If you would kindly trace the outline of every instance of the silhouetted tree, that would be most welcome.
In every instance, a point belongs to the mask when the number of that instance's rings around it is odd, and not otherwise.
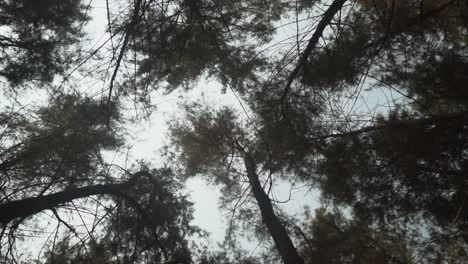
[[[6,81],[2,91],[15,91],[18,100],[24,95],[17,87],[24,85],[53,88],[48,105],[16,111],[3,107],[0,113],[0,188],[1,258],[13,262],[14,239],[21,234],[21,227],[35,222],[49,210],[58,224],[71,232],[49,248],[44,261],[85,262],[101,261],[142,262],[186,262],[194,259],[187,238],[199,231],[189,225],[191,214],[190,203],[177,192],[182,186],[168,169],[153,170],[143,163],[128,171],[106,163],[101,152],[116,149],[124,144],[122,111],[126,98],[150,107],[153,89],[163,88],[168,92],[180,87],[189,88],[202,77],[214,77],[237,96],[247,114],[243,122],[232,109],[210,110],[196,105],[186,107],[186,120],[172,122],[169,151],[176,154],[186,176],[204,174],[223,186],[223,204],[245,197],[253,198],[260,211],[249,205],[232,217],[244,221],[250,219],[254,228],[266,228],[284,263],[321,262],[406,263],[408,251],[422,262],[458,262],[466,260],[468,239],[467,169],[467,77],[468,3],[463,0],[254,1],[124,0],[115,3],[116,11],[106,2],[108,40],[82,56],[79,41],[86,38],[82,30],[88,18],[89,5],[81,1],[22,0],[0,2],[0,76]],[[345,218],[319,210],[305,235],[311,237],[308,250],[291,232],[292,228],[270,194],[270,190],[277,179],[308,184],[321,189],[324,201],[344,210]],[[103,227],[97,233],[95,224],[87,234],[99,234],[100,238],[82,242],[72,222],[64,219],[63,212],[81,212],[75,202],[85,205],[85,201],[102,209],[106,217],[93,216]],[[92,87],[84,87],[71,76],[98,76],[105,88],[91,96]],[[210,252],[201,259],[207,263],[237,261],[225,252]],[[399,96],[383,107],[373,102],[379,89]],[[276,29],[284,27],[292,34],[284,41],[277,41]],[[254,263],[261,260],[242,256],[236,260]],[[268,51],[267,45],[285,47]]]
[[[262,222],[266,227],[274,242],[281,258],[286,263],[303,263],[302,259],[297,252],[287,231],[274,209],[274,203],[269,196],[269,192],[266,186],[273,178],[269,167],[261,167],[262,163],[267,163],[264,145],[262,145],[261,139],[254,134],[248,133],[246,127],[242,127],[232,110],[225,108],[216,113],[196,105],[186,107],[186,120],[172,123],[171,132],[172,142],[178,150],[178,154],[188,176],[194,176],[200,174],[213,177],[215,182],[224,184],[225,195],[238,199],[241,182],[246,181],[259,208]]]
[[[253,109],[261,116],[259,126],[264,135],[272,138],[271,142],[284,142],[291,148],[292,162],[286,158],[282,160],[297,171],[294,175],[321,188],[325,199],[341,206],[351,206],[355,214],[386,231],[396,232],[420,245],[423,257],[444,259],[444,249],[449,241],[456,241],[459,257],[466,256],[466,230],[466,149],[467,132],[465,75],[467,44],[466,1],[377,1],[357,1],[343,21],[330,27],[335,30],[326,36],[323,47],[306,50],[288,74],[278,74],[268,86],[253,91],[255,99],[250,101]],[[399,103],[391,102],[389,111],[383,108],[359,114],[355,105],[360,103],[363,89],[374,91],[379,89],[399,93]],[[375,93],[369,93],[365,100],[375,97]]]
[[[47,217],[46,211],[51,212],[58,223],[57,233],[60,225],[73,234],[74,243],[84,243],[82,239],[91,241],[84,248],[96,249],[104,245],[112,258],[132,262],[148,259],[157,262],[168,261],[175,256],[189,262],[191,257],[187,238],[201,231],[189,224],[192,218],[191,204],[185,196],[178,194],[182,186],[168,169],[153,170],[144,164],[139,165],[129,171],[122,169],[115,169],[103,161],[102,150],[117,148],[122,142],[118,127],[115,123],[119,116],[118,110],[109,110],[105,103],[73,95],[66,95],[55,98],[49,106],[40,108],[34,113],[30,112],[28,116],[17,113],[3,112],[3,129],[1,151],[1,171],[2,175],[0,204],[1,244],[2,250],[0,255],[5,261],[14,259],[14,239],[22,237],[21,226],[31,226]],[[81,216],[79,205],[86,201],[97,206],[95,211],[91,216],[95,222],[87,232],[89,237],[85,238],[66,212],[75,213]],[[70,255],[68,262],[82,255],[81,251],[76,251],[76,256]],[[101,240],[95,241],[92,236],[101,234]],[[58,247],[63,247],[72,240],[66,240]],[[107,119],[111,112],[111,120]]]

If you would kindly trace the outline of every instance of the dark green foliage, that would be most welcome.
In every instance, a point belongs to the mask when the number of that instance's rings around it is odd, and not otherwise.
[[[81,1],[69,0],[10,0],[0,3],[0,24],[2,31],[0,38],[0,76],[6,78],[14,87],[30,81],[40,82],[51,82],[57,73],[63,73],[72,58],[72,54],[66,49],[71,45],[78,42],[83,24],[87,20],[85,8]]]
[[[439,78],[427,71],[427,67],[434,67],[431,71],[437,70],[437,64],[443,67],[445,73],[439,72],[441,78],[451,72],[450,68],[464,61],[463,57],[467,47],[466,17],[464,11],[467,7],[463,1],[432,1],[428,0],[418,1],[381,0],[369,1],[364,1],[352,11],[344,24],[339,28],[327,39],[328,45],[311,53],[302,73],[302,83],[322,91],[327,89],[340,90],[346,87],[351,88],[359,83],[362,77],[369,74],[378,79],[391,79],[401,87],[413,91],[415,83],[411,83],[410,79],[428,76]],[[450,57],[452,61],[449,66],[446,60]],[[420,67],[426,67],[426,71],[422,72]],[[455,72],[450,74],[459,75]]]
[[[206,0],[202,1],[172,0],[161,3],[154,1],[143,1],[144,9],[140,10],[140,16],[132,31],[128,33],[130,37],[129,48],[137,54],[131,60],[139,66],[134,77],[139,82],[137,87],[162,86],[169,91],[181,86],[189,87],[202,76],[209,76],[214,77],[224,85],[244,91],[245,87],[258,84],[258,73],[262,72],[267,65],[266,60],[257,50],[258,46],[271,40],[274,33],[274,23],[278,21],[297,9],[303,11],[311,7],[316,1],[301,1],[297,3],[278,1],[242,1]],[[134,81],[129,81],[125,86],[123,94],[134,93]],[[125,29],[129,24],[129,18],[118,23],[116,28]]]
[[[341,89],[346,85],[356,85],[360,80],[360,75],[366,70],[369,54],[372,50],[362,48],[370,44],[370,37],[369,32],[362,30],[368,25],[363,21],[358,20],[354,27],[342,30],[336,37],[331,39],[331,44],[323,49],[313,53],[304,67],[303,72],[302,82],[313,89],[328,90],[326,89],[337,90]]]
[[[352,208],[355,215],[383,231],[413,240],[414,245],[428,251],[426,261],[437,255],[446,260],[466,255],[466,251],[448,254],[443,249],[450,240],[467,246],[466,185],[467,164],[466,67],[467,42],[466,1],[435,1],[363,0],[350,7],[350,13],[333,27],[329,35],[325,36],[323,44],[310,53],[297,81],[284,96],[284,85],[288,76],[279,74],[268,85],[254,91],[251,104],[258,115],[265,140],[275,149],[282,149],[286,155],[275,156],[277,151],[271,152],[285,168],[292,169],[295,180],[299,178],[321,188],[325,200],[340,206]],[[374,113],[358,114],[341,102],[358,101],[364,89],[394,91],[406,98],[405,106],[395,106],[389,111],[382,107],[375,106],[382,113],[379,117]]]
[[[31,195],[36,192],[41,193],[95,182],[107,178],[98,168],[102,165],[101,150],[115,149],[122,143],[114,122],[119,115],[117,109],[109,109],[101,102],[74,95],[66,95],[58,97],[50,102],[50,106],[37,109],[35,115],[26,116],[20,113],[3,112],[2,125],[3,129],[1,149],[1,172],[5,180],[2,186],[2,201],[6,199],[21,198],[25,195]],[[112,125],[113,130],[107,125]],[[23,190],[18,193],[18,188]]]
[[[193,256],[191,247],[188,242],[189,237],[197,235],[203,235],[200,230],[190,224],[193,211],[187,197],[179,193],[182,186],[169,169],[149,170],[143,163],[139,169],[148,171],[153,177],[143,179],[126,191],[127,196],[114,199],[115,209],[109,211],[109,218],[103,219],[104,229],[98,237],[92,239],[86,244],[80,243],[71,233],[55,245],[49,245],[49,250],[45,255],[46,263],[149,263],[191,263]]]
[[[227,208],[235,201],[250,198],[253,187],[258,204],[270,205],[270,215],[262,224],[275,218],[278,211],[267,187],[278,178],[320,187],[325,201],[348,211],[353,220],[320,209],[306,227],[300,250],[309,263],[410,263],[415,255],[422,262],[466,261],[468,238],[468,189],[466,177],[468,170],[468,93],[466,88],[468,81],[468,4],[461,0],[367,0],[347,1],[326,26],[320,39],[308,53],[305,46],[323,12],[312,9],[318,1],[240,1],[210,0],[124,1],[129,5],[122,14],[108,13],[113,55],[108,58],[114,74],[107,104],[81,95],[56,95],[49,105],[18,113],[7,110],[0,113],[1,138],[0,149],[0,203],[41,196],[75,187],[114,183],[118,178],[102,158],[102,150],[115,150],[123,144],[119,110],[123,107],[113,95],[136,95],[135,100],[149,104],[152,89],[162,87],[169,92],[179,87],[191,88],[201,77],[213,77],[240,95],[253,112],[246,119],[228,107],[215,111],[196,105],[187,106],[185,119],[171,121],[169,152],[177,153],[184,176],[204,175],[223,185],[222,205]],[[77,247],[73,232],[51,248],[45,256],[46,263],[109,263],[150,262],[187,263],[196,259],[202,263],[259,263],[260,259],[247,257],[243,252],[212,252],[207,249],[196,256],[188,238],[200,232],[189,224],[192,217],[191,204],[178,191],[182,186],[169,170],[150,170],[143,165],[142,169],[156,176],[143,179],[116,197],[101,199],[115,207],[105,220],[100,237]],[[81,1],[22,0],[0,2],[0,74],[12,88],[25,84],[49,84],[73,62],[87,10]],[[274,41],[275,26],[296,13],[308,25],[298,30],[287,48],[268,58],[261,51],[263,45]],[[363,114],[356,111],[363,90],[397,91],[401,105],[390,102],[387,108],[362,103],[370,112]],[[233,208],[234,218],[243,222],[242,231],[252,230],[260,237],[268,237],[260,224],[260,213],[250,204]],[[275,229],[284,228],[277,218]],[[295,65],[295,51],[300,60]]]
[[[182,121],[175,120],[171,123],[170,134],[173,145],[179,149],[180,159],[187,175],[193,176],[197,174],[214,174],[221,177],[229,168],[227,165],[228,161],[235,158],[236,153],[233,153],[235,146],[235,141],[245,142],[246,138],[246,134],[237,122],[238,120],[236,115],[232,109],[224,108],[217,112],[208,109],[204,109],[199,105],[186,106],[186,119]]]
[[[180,191],[183,187],[169,169],[151,170],[154,178],[142,180],[128,191],[132,200],[126,199],[116,200],[117,207],[105,228],[105,232],[102,241],[107,246],[111,256],[117,256],[125,262],[138,262],[149,261],[155,263],[161,263],[165,261],[175,261],[175,263],[190,263],[192,255],[188,240],[191,236],[202,235],[201,230],[191,225],[193,209],[191,208],[192,204],[185,195],[181,195]]]
[[[321,166],[321,171],[325,176],[322,183],[323,193],[338,202],[355,206],[356,213],[384,225],[398,221],[403,218],[417,220],[421,216],[442,230],[446,228],[452,230],[450,236],[466,238],[467,219],[465,200],[467,188],[465,178],[468,168],[468,161],[466,155],[468,140],[466,136],[466,115],[456,116],[442,116],[425,119],[417,119],[404,113],[391,120],[380,120],[386,127],[379,129],[364,136],[345,137],[331,142],[324,153],[324,161]]]
[[[324,208],[316,209],[314,218],[307,217],[304,226],[304,233],[307,237],[301,237],[302,243],[300,249],[307,263],[358,263],[369,264],[392,263],[412,263],[410,254],[403,241],[384,233],[375,232],[363,222],[356,220],[349,220],[336,213],[327,213]]]
[[[67,235],[46,251],[45,256],[45,264],[61,263],[64,264],[93,264],[97,263],[108,264],[113,263],[106,247],[103,243],[90,241],[87,245],[71,245],[71,239],[70,235]]]
[[[467,109],[468,95],[466,89],[466,85],[468,81],[466,73],[468,69],[468,61],[465,56],[461,54],[466,48],[452,48],[448,49],[430,51],[425,57],[410,70],[395,69],[390,76],[387,76],[387,82],[395,85],[408,84],[407,88],[410,95],[418,98],[419,102],[417,106],[422,111],[429,111],[433,114],[442,113],[465,112]]]
[[[205,255],[200,258],[198,263],[201,264],[257,264],[262,263],[261,261],[253,257],[237,256],[233,259],[228,257],[225,252],[220,252],[218,253]]]
[[[114,150],[122,144],[119,126],[116,122],[120,116],[118,110],[99,101],[74,95],[64,95],[52,100],[48,107],[42,107],[29,116],[6,112],[2,114],[3,120],[2,157],[1,170],[2,174],[0,204],[37,198],[51,193],[66,192],[76,186],[85,187],[94,185],[105,186],[118,180],[115,171],[105,163],[100,153],[104,150]],[[191,202],[179,192],[183,186],[169,169],[151,170],[143,163],[131,170],[143,175],[135,179],[132,173],[125,170],[126,177],[119,179],[132,184],[119,189],[111,195],[100,195],[90,200],[98,206],[103,206],[102,217],[97,212],[95,223],[103,226],[100,232],[91,231],[90,242],[83,245],[83,235],[78,234],[71,219],[57,214],[58,209],[67,208],[70,202],[79,211],[76,206],[80,201],[67,201],[48,208],[53,211],[58,221],[70,231],[70,235],[51,247],[45,257],[47,263],[123,263],[131,263],[145,261],[156,263],[189,263],[192,257],[191,248],[188,239],[197,235],[203,235],[199,229],[191,225],[192,213]],[[2,232],[0,236],[0,245],[9,253],[12,249],[7,246],[14,243],[12,236],[22,236],[16,229],[26,220],[37,220],[36,215],[29,215],[12,223],[2,223]],[[2,252],[0,258],[5,261],[16,259],[6,254]],[[13,235],[5,235],[5,229]]]

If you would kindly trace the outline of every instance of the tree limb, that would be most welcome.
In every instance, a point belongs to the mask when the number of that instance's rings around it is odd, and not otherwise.
[[[468,112],[461,112],[459,113],[451,113],[443,115],[435,115],[430,117],[424,118],[405,120],[392,120],[380,122],[374,125],[370,126],[362,127],[362,128],[346,132],[331,133],[315,137],[310,139],[311,141],[318,140],[323,140],[327,139],[345,137],[354,136],[365,133],[390,128],[404,128],[421,125],[428,124],[437,124],[438,122],[457,121],[464,123],[468,122]]]
[[[70,202],[76,199],[97,195],[102,195],[106,194],[125,198],[127,197],[124,193],[125,190],[135,184],[139,178],[151,176],[150,172],[141,171],[134,174],[127,182],[116,184],[108,184],[94,185],[78,188],[73,188],[59,192],[47,195],[8,202],[0,205],[0,224],[6,225],[12,220],[16,218],[28,217],[47,209],[52,209],[62,204]]]
[[[312,51],[316,46],[322,36],[325,29],[331,22],[335,15],[340,11],[344,4],[348,0],[335,0],[325,12],[322,17],[318,24],[316,29],[308,43],[306,48],[301,55],[294,70],[291,72],[287,80],[287,83],[281,96],[280,100],[281,104],[283,104],[291,88],[292,83],[297,76],[299,72],[303,67],[307,61],[307,59]]]
[[[121,62],[125,53],[125,50],[128,44],[130,37],[132,29],[133,30],[138,19],[138,15],[140,11],[140,7],[142,2],[142,0],[137,0],[135,4],[135,7],[132,16],[131,20],[126,30],[124,39],[121,50],[120,51],[113,74],[110,81],[109,92],[107,100],[107,106],[109,106],[111,99],[114,82],[116,78]]]

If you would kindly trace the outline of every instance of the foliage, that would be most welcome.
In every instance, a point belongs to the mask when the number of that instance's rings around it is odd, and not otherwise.
[[[106,226],[103,241],[108,246],[112,256],[123,256],[124,260],[135,262],[148,261],[154,262],[173,261],[179,263],[189,263],[192,255],[188,238],[197,235],[203,235],[200,229],[191,225],[193,210],[187,196],[179,194],[182,187],[170,170],[162,169],[150,171],[154,178],[147,181],[143,181],[129,190],[134,201],[127,199],[116,200],[117,206],[115,213]],[[135,203],[139,204],[138,208]]]
[[[238,220],[240,225],[232,224],[230,231],[253,230],[259,239],[271,237],[283,260],[288,248],[297,255],[295,244],[307,263],[360,263],[463,262],[468,254],[467,152],[468,148],[467,84],[468,5],[462,0],[251,1],[127,0],[115,1],[116,11],[106,5],[109,40],[82,58],[79,41],[84,39],[83,26],[89,19],[86,2],[71,0],[8,0],[0,3],[0,75],[4,80],[3,92],[15,91],[18,99],[29,96],[19,86],[55,88],[46,105],[11,109],[4,106],[0,113],[0,207],[30,201],[91,187],[111,189],[78,202],[83,207],[96,206],[95,220],[102,227],[84,242],[69,220],[62,219],[63,212],[80,212],[73,200],[47,207],[57,222],[56,239],[61,225],[71,232],[50,245],[43,259],[47,263],[138,262],[262,263],[270,260],[232,249],[218,251],[193,245],[191,237],[203,232],[191,225],[192,209],[187,197],[180,194],[185,176],[201,175],[223,186],[222,205],[230,210],[231,222]],[[197,104],[186,104],[184,118],[170,120],[168,161],[174,169],[152,169],[144,162],[129,170],[110,164],[103,153],[108,150],[117,151],[125,144],[126,99],[148,107],[157,87],[170,92],[180,87],[191,88],[202,78],[215,78],[241,102],[244,114],[227,107],[216,110]],[[270,191],[279,179],[320,188],[323,203],[330,203],[336,211],[317,210],[314,219],[308,218],[301,233],[292,239],[291,219],[282,214]],[[21,226],[36,222],[42,214],[34,214],[2,225],[0,255],[5,262],[14,261],[13,245]],[[98,77],[104,88],[96,94],[82,82],[72,83],[78,77]],[[375,102],[377,90],[385,95],[397,93],[399,98],[388,98],[385,107]],[[279,42],[283,26],[289,35]],[[143,172],[147,176],[136,179],[131,177]]]
[[[115,128],[114,123],[119,114],[117,109],[108,111],[104,105],[97,101],[74,95],[66,95],[55,98],[49,107],[37,109],[36,114],[30,113],[28,117],[21,113],[4,112],[2,123],[3,131],[1,149],[1,172],[3,176],[1,201],[7,201],[15,198],[23,198],[33,194],[49,192],[93,182],[107,177],[98,169],[102,160],[101,151],[107,149],[114,149],[121,144],[121,138],[117,129],[108,129],[108,120]],[[105,118],[110,112],[110,121]]]
[[[76,187],[109,186],[118,179],[117,171],[112,169],[105,162],[102,154],[103,150],[114,150],[122,144],[122,134],[117,123],[120,116],[118,107],[111,108],[102,102],[74,95],[62,95],[52,100],[49,106],[39,108],[28,116],[19,113],[3,112],[2,165],[2,188],[1,205],[7,205],[12,201],[30,201],[59,192],[66,193]],[[95,223],[102,225],[99,240],[90,239],[88,244],[76,247],[76,243],[83,243],[82,235],[66,214],[62,214],[60,208],[68,213],[67,204],[59,204],[50,208],[59,224],[63,224],[73,237],[65,237],[63,241],[52,247],[52,251],[45,255],[45,259],[66,259],[71,262],[78,261],[88,264],[91,258],[106,258],[110,260],[139,261],[150,259],[156,262],[167,261],[175,257],[186,262],[192,259],[187,238],[198,234],[202,235],[200,230],[190,224],[192,217],[191,203],[180,192],[182,185],[168,169],[152,170],[143,163],[124,174],[120,179],[133,183],[114,197],[100,196],[90,203],[104,209],[104,216],[95,215]],[[23,219],[16,219],[10,223],[2,223],[1,243],[6,252],[11,252],[15,236],[21,237],[23,232],[17,231],[19,225],[44,221],[36,215],[30,215]],[[136,171],[152,177],[126,179]],[[2,253],[1,257],[6,261],[10,258]],[[76,204],[69,200],[72,204],[76,209]]]
[[[401,240],[384,233],[375,232],[366,223],[356,219],[348,220],[338,213],[327,213],[324,208],[316,209],[314,218],[312,218],[306,213],[307,217],[303,231],[306,237],[302,239],[302,243],[300,250],[305,257],[306,263],[412,263],[410,253]]]
[[[337,31],[329,36],[328,45],[311,53],[301,73],[301,78],[291,91],[287,103],[292,110],[299,102],[319,111],[311,112],[296,126],[295,114],[285,113],[272,122],[280,123],[282,118],[288,118],[296,127],[306,123],[330,121],[331,125],[314,126],[306,132],[308,144],[318,152],[311,152],[310,157],[317,157],[304,167],[311,173],[301,175],[313,184],[318,184],[323,193],[325,199],[343,207],[351,206],[359,218],[379,227],[382,232],[392,232],[410,240],[422,250],[428,259],[438,254],[443,259],[445,244],[449,241],[462,241],[466,246],[465,199],[466,184],[463,176],[466,172],[466,116],[465,75],[460,72],[465,68],[467,48],[465,6],[464,1],[358,1],[359,5],[351,11],[347,20]],[[361,121],[357,120],[364,115],[352,117],[353,113],[338,114],[340,110],[328,106],[334,103],[325,96],[341,97],[345,95],[357,101],[363,86],[372,89],[389,89],[397,92],[406,98],[405,105],[390,105],[391,111],[378,110],[383,113]],[[274,107],[267,108],[278,112],[282,108]],[[461,250],[459,258],[467,254]],[[345,123],[339,122],[342,115]]]
[[[191,263],[192,255],[191,249],[187,239],[191,236],[198,235],[203,235],[200,230],[190,224],[193,211],[187,197],[179,194],[180,185],[168,169],[149,171],[154,177],[139,182],[128,191],[129,198],[115,200],[116,207],[105,221],[105,227],[101,235],[96,238],[91,238],[86,244],[82,241],[77,243],[71,243],[72,239],[78,239],[70,233],[62,238],[58,243],[49,245],[49,249],[45,254],[45,263],[143,263],[147,262],[158,263]],[[140,170],[150,170],[142,163]]]
[[[71,62],[76,50],[71,53],[68,48],[73,45],[78,43],[83,25],[88,19],[86,13],[86,7],[81,1],[69,0],[45,0],[41,1],[27,0],[5,0],[0,5],[0,26],[2,30],[0,38],[0,76],[4,77],[13,87],[32,81],[37,82],[51,82],[56,74],[62,73]]]
[[[180,87],[191,88],[200,77],[214,77],[222,83],[225,89],[231,86],[242,92],[247,86],[258,85],[261,72],[269,65],[268,58],[264,56],[258,51],[257,47],[272,40],[275,32],[275,23],[286,17],[292,12],[304,12],[312,7],[318,1],[300,1],[296,3],[281,1],[240,1],[236,2],[221,0],[190,1],[186,0],[172,0],[163,2],[153,1],[142,1],[142,8],[133,10],[112,25],[116,33],[126,36],[130,39],[128,46],[130,60],[137,68],[134,73],[124,76],[120,93],[125,95],[134,94],[147,98],[150,88],[164,87],[168,92]],[[135,11],[139,16],[136,22],[128,18],[133,16]],[[125,52],[126,46],[122,46],[122,51]]]
[[[347,137],[331,142],[324,153],[324,161],[320,166],[320,170],[325,176],[322,185],[324,195],[340,203],[354,206],[357,214],[380,223],[383,227],[387,225],[401,225],[402,218],[417,224],[422,218],[431,223],[431,232],[438,233],[439,240],[465,238],[466,218],[464,207],[465,183],[463,179],[466,169],[466,158],[464,154],[466,147],[465,124],[460,122],[460,116],[433,118],[422,120],[415,120],[406,113],[402,113],[393,120],[384,120],[389,126],[361,136]]]

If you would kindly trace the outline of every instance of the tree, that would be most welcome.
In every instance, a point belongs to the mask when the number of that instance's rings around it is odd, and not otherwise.
[[[13,241],[21,226],[48,211],[77,238],[72,223],[62,218],[70,204],[76,213],[80,212],[75,202],[93,201],[105,213],[100,238],[87,242],[65,237],[57,248],[71,250],[67,261],[91,261],[85,257],[127,261],[188,261],[193,258],[187,237],[197,231],[190,226],[190,205],[177,191],[175,176],[165,169],[153,170],[143,164],[129,170],[108,165],[101,153],[106,150],[115,150],[124,144],[122,112],[129,97],[135,105],[151,106],[152,91],[162,87],[168,92],[180,87],[189,88],[203,77],[214,77],[242,103],[247,121],[243,123],[233,110],[211,111],[199,106],[187,107],[187,121],[174,121],[171,128],[172,149],[183,163],[185,175],[205,174],[222,184],[226,195],[223,202],[235,199],[233,218],[262,221],[284,262],[325,261],[397,262],[405,259],[406,246],[425,262],[463,261],[467,254],[466,154],[467,94],[465,90],[467,63],[467,3],[461,0],[401,0],[267,1],[217,1],[152,0],[118,1],[114,9],[106,2],[108,39],[83,57],[77,41],[83,37],[81,29],[87,20],[88,8],[80,1],[5,1],[0,4],[0,25],[4,36],[0,36],[0,75],[7,81],[3,91],[15,91],[18,99],[23,95],[17,86],[53,88],[47,105],[18,111],[5,108],[0,112],[0,124],[4,130],[0,136],[0,221],[3,225],[1,257],[12,260]],[[323,247],[305,252],[292,235],[291,228],[269,192],[276,179],[305,183],[321,189],[324,200],[349,213],[355,219],[347,220],[319,211],[309,232],[321,242],[340,244],[337,248]],[[378,90],[400,95],[384,107],[370,104]],[[98,76],[104,89],[99,91],[74,80]],[[291,34],[283,44],[275,38],[275,28],[289,27]],[[217,253],[204,260],[232,262],[233,258]],[[260,209],[240,208],[246,195]],[[61,257],[53,242],[46,261]],[[112,257],[98,254],[102,247],[113,250]],[[385,245],[384,249],[359,247],[372,243]],[[81,243],[81,249],[75,252],[68,243]],[[268,50],[267,45],[283,45],[284,49]],[[166,217],[154,215],[159,209]]]
[[[41,196],[51,191],[57,191],[99,182],[108,178],[99,168],[102,160],[101,151],[107,149],[114,149],[121,144],[121,137],[116,126],[115,122],[119,114],[116,108],[109,111],[98,101],[74,95],[65,95],[58,97],[52,101],[49,107],[40,108],[34,113],[29,112],[27,116],[19,112],[6,111],[2,113],[2,123],[3,129],[1,150],[2,154],[1,172],[3,176],[2,189],[2,202],[26,198],[30,195]],[[104,113],[111,115],[109,123]]]
[[[113,49],[118,51],[112,59],[116,62],[109,81],[109,99],[115,91],[115,101],[121,96],[133,95],[146,103],[152,90],[160,88],[170,91],[180,87],[189,88],[202,77],[213,77],[220,81],[225,88],[232,87],[242,92],[247,87],[259,84],[260,73],[268,64],[268,58],[258,52],[257,47],[270,41],[275,32],[275,24],[291,12],[301,12],[312,7],[317,1],[300,1],[296,3],[277,1],[242,1],[236,2],[221,0],[205,0],[197,2],[182,0],[157,1],[151,0],[130,1],[124,15],[112,20],[108,19],[108,27],[112,39],[121,37],[121,41]],[[121,66],[126,62],[135,66],[133,71],[120,71]],[[119,89],[114,89],[114,84],[119,81]],[[108,16],[113,14],[108,10]]]
[[[316,209],[314,219],[306,212],[306,222],[304,223],[302,243],[300,250],[305,257],[306,263],[413,263],[411,259],[411,252],[405,244],[398,237],[393,237],[389,234],[376,232],[364,222],[354,219],[347,219],[338,213],[329,213],[323,208]]]
[[[394,232],[412,239],[419,245],[428,259],[444,259],[444,246],[449,241],[456,241],[460,245],[466,245],[466,182],[464,178],[466,171],[466,98],[464,86],[466,75],[461,73],[466,66],[466,1],[398,1],[357,1],[356,6],[349,8],[347,18],[332,26],[333,32],[326,37],[322,48],[306,49],[296,64],[291,68],[290,75],[277,75],[273,84],[256,91],[252,106],[261,117],[263,127],[276,132],[275,138],[286,138],[290,141],[302,142],[302,146],[293,149],[309,158],[309,162],[300,162],[296,176],[320,187],[326,199],[342,207],[350,206],[359,217],[379,226],[384,231]],[[390,111],[380,108],[373,113],[359,114],[355,106],[363,92],[363,86],[369,90],[383,89],[400,94],[400,103],[390,102]],[[460,249],[458,257],[463,258],[467,252]]]
[[[116,123],[119,114],[117,110],[109,111],[105,103],[77,96],[67,95],[58,97],[47,107],[39,108],[34,115],[26,116],[19,113],[2,113],[4,130],[2,141],[2,161],[1,165],[2,177],[0,204],[1,243],[3,249],[0,255],[5,261],[14,257],[14,238],[22,236],[21,227],[31,225],[44,218],[44,211],[50,211],[57,222],[56,233],[61,225],[69,231],[75,243],[82,243],[90,238],[84,248],[91,250],[104,246],[110,251],[110,258],[136,262],[146,258],[157,262],[168,261],[176,256],[182,261],[189,261],[191,257],[188,247],[187,237],[199,233],[198,229],[189,225],[192,217],[191,204],[179,191],[182,187],[168,169],[154,170],[142,163],[130,171],[122,169],[115,170],[103,161],[102,150],[118,147],[122,143]],[[85,237],[68,216],[67,212],[76,213],[83,219],[79,207],[85,198],[97,207],[93,215],[94,223]],[[99,223],[104,227],[104,234],[99,242],[92,237],[98,235]],[[72,240],[66,239],[59,243],[58,248],[65,247]],[[74,257],[70,256],[69,262],[83,253],[79,250]],[[112,118],[108,120],[109,112]]]
[[[267,163],[264,146],[255,135],[249,135],[244,128],[240,127],[232,110],[226,108],[214,113],[195,106],[187,106],[187,122],[176,122],[172,124],[171,131],[172,142],[179,150],[180,159],[185,166],[186,174],[192,176],[203,173],[209,177],[215,177],[214,181],[225,184],[225,191],[234,191],[233,195],[238,195],[239,186],[240,182],[246,179],[260,211],[262,220],[271,236],[282,259],[286,263],[303,263],[302,259],[297,252],[286,229],[274,210],[273,203],[265,189],[265,185],[261,181],[262,175],[270,182],[272,175],[261,171],[272,169],[267,167],[259,168],[262,163]],[[238,168],[239,163],[244,169]]]
[[[53,247],[54,248],[49,248],[45,255],[45,263],[49,264],[56,263],[62,263],[66,264],[71,263],[103,263],[105,264],[112,263],[111,257],[109,254],[105,245],[101,243],[91,242],[86,247],[90,249],[84,251],[85,247],[71,247],[70,244],[71,236],[65,236],[62,240],[57,242]]]
[[[205,73],[217,76],[223,83],[233,85],[240,89],[247,79],[255,80],[255,72],[265,64],[262,58],[255,58],[254,45],[235,45],[239,40],[254,36],[264,43],[272,34],[272,23],[278,20],[292,8],[290,4],[276,2],[266,5],[260,1],[238,3],[209,1],[194,3],[190,1],[167,1],[161,5],[155,1],[134,1],[129,11],[112,22],[108,12],[108,24],[111,41],[118,36],[123,37],[117,48],[112,45],[115,63],[109,86],[109,93],[106,103],[79,95],[71,95],[64,91],[54,92],[51,97],[51,106],[41,108],[34,113],[23,114],[4,112],[3,153],[2,172],[5,176],[2,186],[3,195],[0,207],[3,235],[7,230],[9,234],[8,242],[13,241],[19,225],[46,210],[51,210],[59,222],[73,231],[72,225],[61,218],[58,209],[79,199],[95,196],[111,195],[114,201],[122,199],[139,209],[139,215],[145,215],[149,209],[141,207],[127,192],[142,183],[140,175],[151,178],[146,170],[128,173],[134,176],[125,181],[116,181],[116,175],[103,160],[101,151],[118,148],[122,142],[115,127],[119,120],[119,96],[112,100],[112,94],[120,66],[129,61],[139,66],[134,76],[125,76],[117,94],[140,93],[142,102],[146,100],[148,84],[168,82],[170,89],[188,83]],[[42,82],[51,82],[59,72],[64,81],[99,51],[93,51],[69,73],[64,73],[68,59],[65,51],[77,42],[81,28],[86,19],[87,8],[78,1],[66,2],[48,1],[43,5],[28,1],[6,2],[2,7],[5,12],[5,22],[15,34],[5,41],[16,45],[3,50],[6,62],[15,53],[25,55],[6,67],[4,75],[13,87],[37,79]],[[272,218],[269,225],[282,233],[286,233],[274,215],[272,206],[260,186],[251,160],[248,166],[251,180],[267,209],[268,218]],[[293,254],[292,258],[298,258],[286,234],[274,237],[281,247]],[[142,80],[138,85],[142,90],[125,87],[128,82],[134,84],[136,79]],[[137,233],[128,222],[126,228]],[[129,59],[128,51],[133,51],[133,58]],[[10,243],[6,257],[13,249]],[[138,251],[134,251],[133,258],[138,258]],[[300,4],[303,9],[311,4]]]

